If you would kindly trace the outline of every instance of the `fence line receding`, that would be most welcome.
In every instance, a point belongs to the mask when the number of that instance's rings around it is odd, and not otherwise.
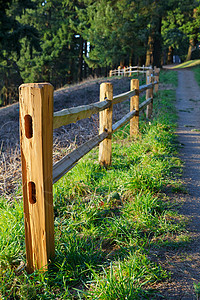
[[[23,191],[25,234],[27,265],[27,270],[29,274],[36,269],[47,269],[48,263],[55,255],[54,234],[54,225],[53,202],[52,185],[76,165],[80,158],[81,158],[95,147],[99,145],[99,163],[106,167],[111,165],[112,157],[112,134],[130,120],[130,137],[136,137],[139,132],[139,111],[147,107],[146,115],[149,119],[152,115],[153,103],[153,89],[157,93],[159,78],[159,69],[154,69],[154,75],[151,68],[146,71],[147,84],[139,87],[139,79],[131,79],[130,91],[113,97],[113,87],[111,83],[102,83],[100,86],[100,101],[92,104],[69,108],[53,113],[53,87],[49,83],[27,84],[20,85],[20,135],[22,170]],[[99,112],[99,134],[82,145],[53,165],[52,155],[53,149],[53,129],[66,125],[91,116]],[[118,121],[112,125],[112,117],[114,105],[129,99],[130,97],[130,111]],[[139,104],[139,94],[146,90],[146,99],[143,103]]]
[[[119,66],[118,68],[114,70],[110,70],[109,75],[110,77],[115,76],[132,76],[135,72],[138,76],[141,72],[144,75],[148,70],[152,70],[152,69],[151,65],[150,67],[145,67],[144,64],[141,68],[141,66],[133,66],[125,67],[125,66],[123,67]]]

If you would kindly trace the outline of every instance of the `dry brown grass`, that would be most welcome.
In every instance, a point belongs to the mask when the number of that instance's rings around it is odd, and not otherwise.
[[[19,134],[18,105],[14,105],[0,110],[0,139],[1,143],[0,154],[0,194],[8,200],[12,199],[14,193],[16,198],[17,192],[21,187],[21,164],[19,140]],[[114,86],[114,93],[117,94],[122,93],[129,90],[130,80],[129,78],[115,79],[93,79],[86,82],[66,88],[65,87],[55,92],[54,107],[56,111],[65,107],[69,107],[92,103],[98,101],[100,83],[110,80]],[[79,121],[75,124],[71,124],[54,130],[53,147],[53,161],[54,163],[73,150],[94,136],[98,134],[99,120],[97,115],[93,115],[91,118]],[[124,104],[119,104],[114,107],[113,122],[115,122],[121,118],[129,109],[128,103],[122,103]]]

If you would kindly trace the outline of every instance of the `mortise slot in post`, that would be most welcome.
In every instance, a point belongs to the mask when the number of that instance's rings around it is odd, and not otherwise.
[[[30,115],[26,115],[24,118],[25,122],[25,134],[28,139],[32,138],[33,136],[33,130],[32,121],[32,117]]]
[[[36,187],[34,182],[30,182],[28,183],[29,197],[29,201],[31,204],[35,204],[36,202]]]

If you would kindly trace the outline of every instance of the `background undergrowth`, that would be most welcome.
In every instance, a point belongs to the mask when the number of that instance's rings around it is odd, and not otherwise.
[[[177,144],[174,130],[176,125],[175,98],[175,89],[167,90],[163,89],[158,92],[154,99],[154,111],[152,120],[147,120],[141,114],[140,129],[140,136],[136,139],[129,139],[129,125],[125,126],[113,136],[113,143],[112,166],[106,169],[98,165],[98,148],[92,151],[71,171],[54,185],[55,234],[56,246],[56,255],[55,260],[51,262],[48,272],[38,272],[28,275],[23,267],[25,260],[23,213],[22,203],[13,199],[12,203],[5,203],[4,198],[0,200],[1,215],[0,222],[0,293],[2,299],[103,299],[107,300],[126,299],[148,299],[155,294],[153,284],[163,280],[170,275],[158,265],[150,260],[149,251],[153,247],[160,247],[170,240],[170,236],[181,236],[183,241],[184,221],[177,213],[173,204],[166,195],[166,189],[174,192],[179,191],[182,187],[177,175],[181,173],[181,163],[177,156]],[[162,72],[160,77],[161,83],[177,84],[176,72]]]

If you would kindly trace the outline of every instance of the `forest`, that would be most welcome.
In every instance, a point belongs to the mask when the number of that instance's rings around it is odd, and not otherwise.
[[[21,83],[34,82],[50,82],[56,89],[68,84],[79,82],[90,76],[106,76],[109,70],[119,66],[138,65],[151,65],[160,67],[164,64],[173,64],[173,56],[176,55],[183,61],[200,57],[199,45],[200,11],[200,0],[170,0],[166,1],[156,0],[59,0],[0,0],[0,107],[18,101],[18,88]]]

